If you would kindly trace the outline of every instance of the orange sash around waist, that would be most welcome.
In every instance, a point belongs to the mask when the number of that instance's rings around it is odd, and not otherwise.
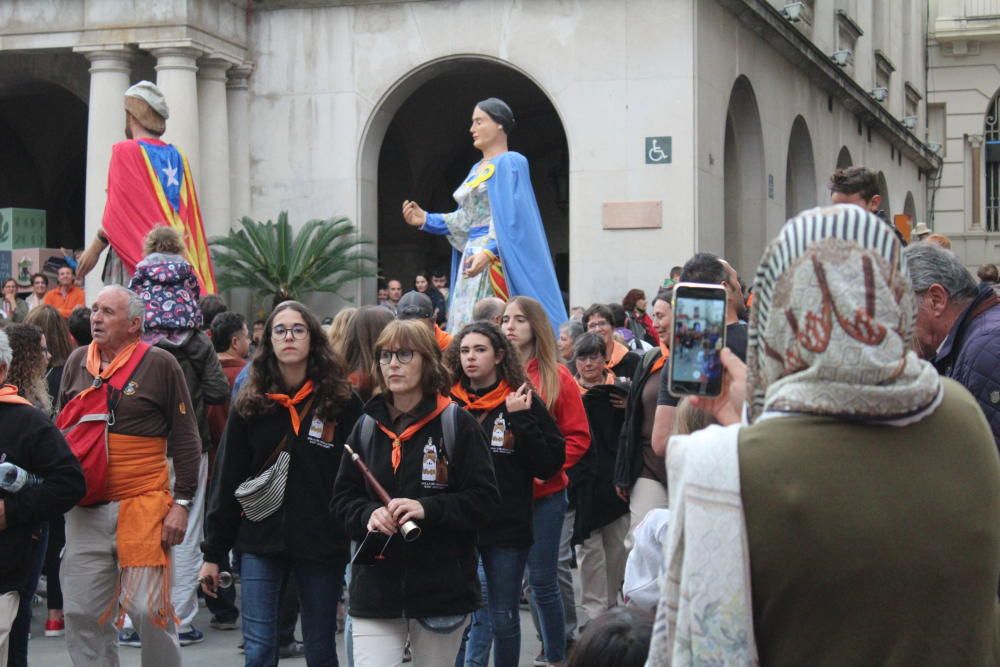
[[[136,436],[108,433],[109,457],[106,495],[107,501],[120,501],[117,534],[118,557],[121,568],[169,565],[169,557],[161,545],[162,524],[172,502],[169,486],[169,471],[166,458],[166,438]]]
[[[176,621],[170,595],[170,559],[161,542],[163,523],[172,503],[169,484],[169,470],[166,457],[167,442],[165,437],[134,436],[108,433],[108,463],[106,500],[119,502],[116,543],[121,574],[120,582],[122,603],[119,608],[119,627],[123,620],[127,601],[133,596],[139,583],[135,578],[139,574],[137,568],[154,568],[159,571],[157,585],[150,587],[147,603],[149,613],[155,624],[165,628],[170,620]],[[117,604],[119,596],[115,596],[113,605]]]

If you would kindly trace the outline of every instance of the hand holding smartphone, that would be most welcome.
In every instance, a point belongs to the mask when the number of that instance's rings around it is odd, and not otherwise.
[[[727,292],[721,284],[680,283],[675,286],[673,294],[673,321],[670,340],[669,377],[668,390],[675,397],[695,396],[714,397],[721,395],[723,368],[720,354],[726,343],[726,314]]]

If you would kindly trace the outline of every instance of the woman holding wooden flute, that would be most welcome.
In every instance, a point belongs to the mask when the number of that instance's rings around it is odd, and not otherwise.
[[[477,567],[476,531],[501,504],[484,432],[474,417],[453,405],[448,396],[449,376],[430,330],[420,321],[391,321],[376,342],[374,375],[381,392],[371,399],[348,442],[392,499],[387,506],[379,499],[349,456],[342,459],[331,506],[352,539],[361,543],[373,532],[390,538],[375,560],[352,563],[349,602],[352,620],[354,663],[357,667],[389,667],[402,664],[404,647],[409,636],[415,665],[446,665],[454,662],[468,614],[481,606]],[[421,536],[407,543],[398,532],[410,520],[419,524]]]

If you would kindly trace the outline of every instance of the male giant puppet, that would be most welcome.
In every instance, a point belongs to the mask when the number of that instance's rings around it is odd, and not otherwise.
[[[159,140],[165,131],[169,110],[162,92],[152,82],[142,81],[125,92],[126,140],[113,145],[107,181],[107,199],[101,229],[79,260],[78,277],[82,279],[95,265],[105,247],[112,246],[104,273],[105,283],[127,284],[142,256],[143,240],[149,231],[158,225],[170,225],[182,236],[189,260],[195,271],[203,293],[215,293],[216,287],[193,177],[187,160],[177,147]]]

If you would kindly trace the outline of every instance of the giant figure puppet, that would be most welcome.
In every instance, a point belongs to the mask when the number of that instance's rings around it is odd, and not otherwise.
[[[192,173],[188,161],[178,148],[161,140],[170,113],[161,89],[149,81],[141,81],[125,92],[126,140],[113,145],[107,181],[107,199],[101,228],[96,237],[80,258],[77,275],[81,280],[96,264],[105,247],[111,247],[103,275],[105,282],[126,285],[143,255],[143,240],[154,227],[164,225],[173,227],[183,237],[188,259],[194,269],[203,294],[216,292],[216,284]]]
[[[507,136],[515,126],[513,113],[507,104],[495,97],[477,103],[472,115],[471,133],[474,146],[483,153],[483,159],[473,166],[465,180],[453,194],[459,208],[451,213],[427,213],[414,201],[404,201],[402,211],[405,222],[428,233],[446,236],[453,249],[449,317],[449,330],[458,331],[471,320],[474,305],[481,297],[496,296],[506,301],[516,296],[530,296],[542,303],[554,329],[567,319],[539,210],[533,192],[527,160],[519,153],[508,150]]]

